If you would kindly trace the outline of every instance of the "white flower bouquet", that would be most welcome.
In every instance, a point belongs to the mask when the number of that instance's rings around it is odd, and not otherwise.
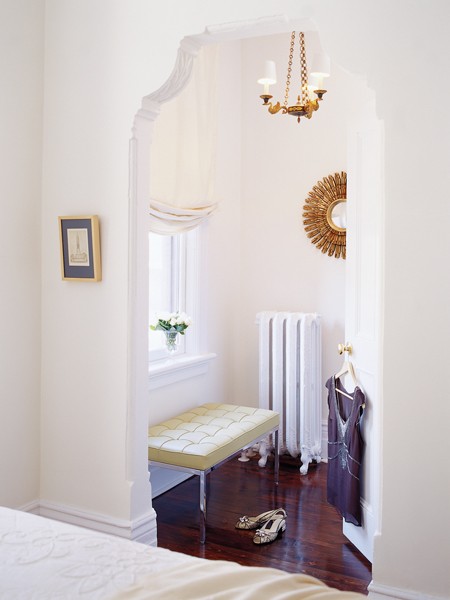
[[[192,319],[184,312],[176,312],[174,313],[164,312],[156,315],[154,320],[150,325],[150,329],[154,331],[159,330],[167,332],[175,332],[184,335],[185,331],[192,323]]]

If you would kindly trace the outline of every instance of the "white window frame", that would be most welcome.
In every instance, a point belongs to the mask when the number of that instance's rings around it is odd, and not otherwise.
[[[207,224],[202,224],[186,234],[174,236],[174,243],[178,245],[176,251],[179,257],[178,267],[173,274],[176,280],[172,282],[172,300],[174,308],[187,313],[193,319],[193,324],[186,332],[185,336],[180,336],[181,347],[177,353],[169,358],[165,350],[156,350],[149,353],[149,389],[151,390],[208,372],[209,362],[217,355],[204,352],[204,332],[202,328],[203,322],[201,318],[202,310],[201,273],[205,271],[202,249],[206,232]]]
[[[166,237],[170,240],[171,248],[171,282],[170,305],[164,308],[170,312],[178,311],[190,314],[186,305],[187,279],[188,266],[187,263],[187,256],[195,253],[195,249],[192,248],[191,238],[187,238],[186,234],[179,234]],[[158,349],[149,350],[149,363],[168,358],[165,349],[162,347]],[[186,350],[185,345],[185,336],[179,336],[179,355],[184,354]],[[192,270],[189,265],[189,272]],[[193,256],[190,260],[195,259]]]

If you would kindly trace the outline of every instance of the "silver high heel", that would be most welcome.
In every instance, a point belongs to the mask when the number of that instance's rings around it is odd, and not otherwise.
[[[280,535],[285,531],[286,527],[286,522],[285,518],[281,517],[276,517],[266,522],[261,528],[257,530],[252,541],[256,544],[260,545],[267,544],[272,542]]]
[[[248,530],[256,529],[272,518],[277,516],[285,518],[287,516],[286,512],[282,507],[277,509],[273,510],[262,513],[254,517],[250,517],[246,516],[240,517],[234,528]]]

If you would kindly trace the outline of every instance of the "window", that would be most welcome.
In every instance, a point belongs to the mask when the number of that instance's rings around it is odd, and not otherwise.
[[[152,320],[158,311],[184,311],[193,319],[193,323],[187,331],[185,336],[180,336],[180,346],[178,352],[169,361],[162,332],[149,330],[149,391],[206,373],[210,362],[216,355],[212,353],[200,353],[200,297],[199,286],[200,280],[201,248],[205,226],[205,223],[190,231],[170,236],[149,233],[149,315]]]
[[[189,232],[167,236],[149,232],[149,316],[151,320],[156,313],[163,311],[174,312],[178,311],[193,315],[197,284],[196,270],[197,256],[197,229]],[[167,358],[165,347],[164,338],[160,331],[149,331],[149,361],[151,362]],[[194,351],[193,335],[179,336],[179,349],[176,357]],[[189,337],[190,342],[186,343]]]

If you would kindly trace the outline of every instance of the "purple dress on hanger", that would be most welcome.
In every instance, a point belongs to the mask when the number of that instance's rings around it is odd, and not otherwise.
[[[327,380],[329,414],[328,421],[328,465],[327,488],[327,501],[338,509],[345,521],[360,526],[361,522],[361,488],[360,481],[363,450],[363,441],[360,430],[360,420],[364,410],[365,398],[363,391],[357,386],[353,392],[347,392],[340,380],[333,377]],[[351,398],[335,390],[340,389]]]

